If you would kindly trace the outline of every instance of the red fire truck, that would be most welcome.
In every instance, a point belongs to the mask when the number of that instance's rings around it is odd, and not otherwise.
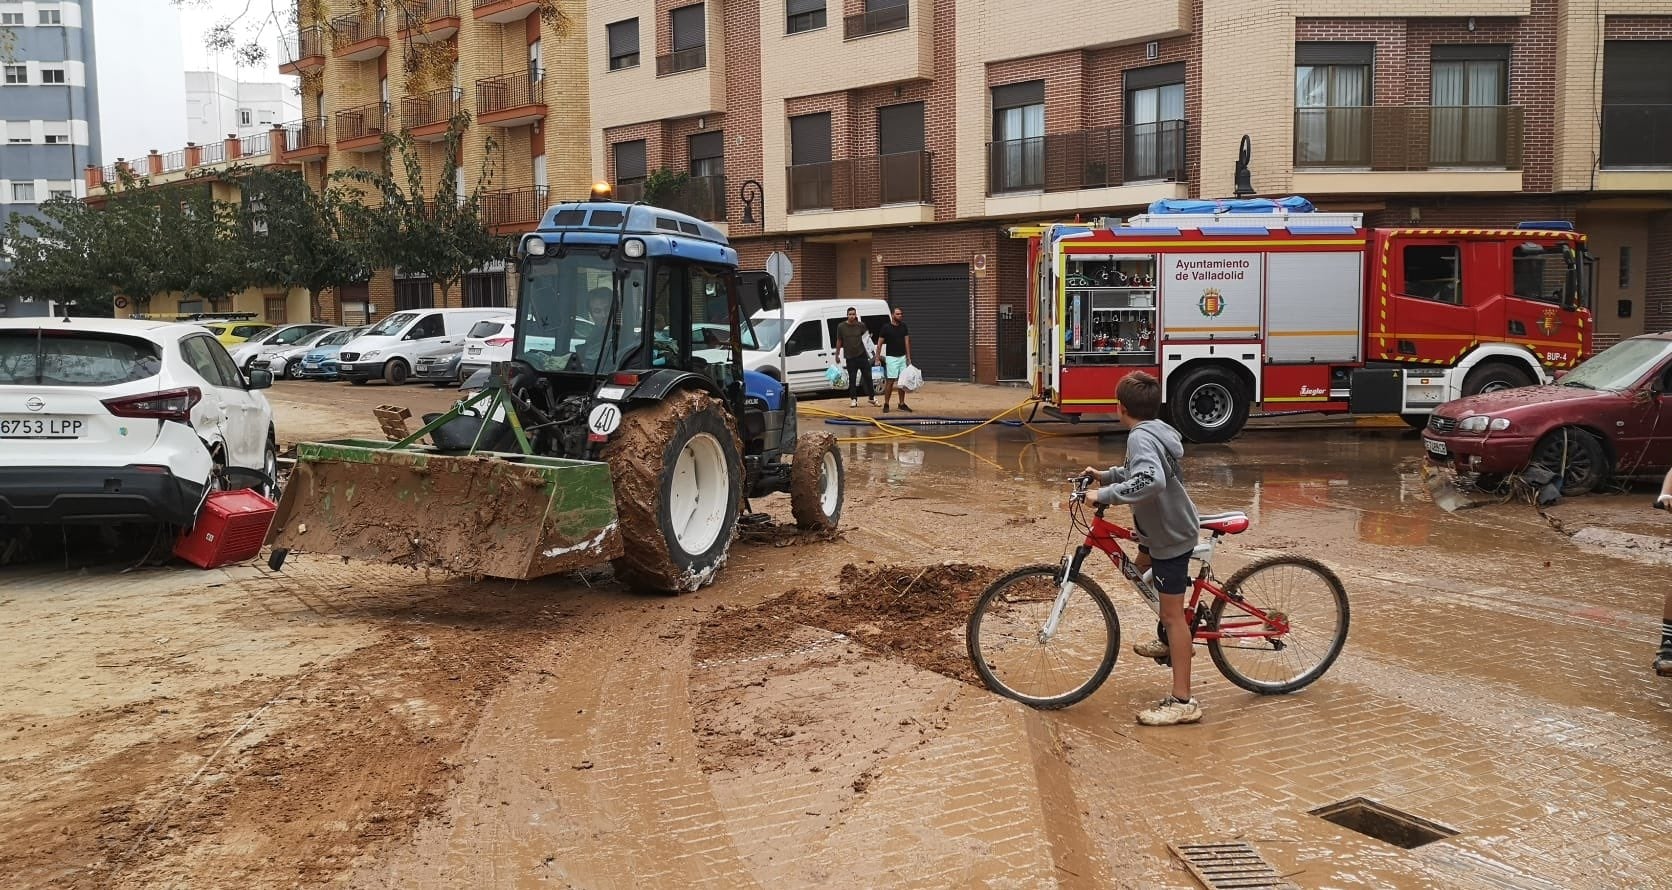
[[[1014,227],[1010,236],[1029,239],[1029,379],[1048,411],[1072,420],[1113,413],[1117,380],[1135,370],[1146,370],[1163,381],[1166,416],[1190,442],[1222,442],[1237,435],[1255,405],[1268,412],[1397,414],[1418,428],[1436,406],[1462,395],[1550,381],[1553,371],[1571,368],[1591,353],[1590,271],[1582,237],[1566,222],[1526,223],[1515,229],[1429,228],[1365,229],[1361,214],[1318,212],[1301,197],[1278,200],[1161,202],[1127,221]]]

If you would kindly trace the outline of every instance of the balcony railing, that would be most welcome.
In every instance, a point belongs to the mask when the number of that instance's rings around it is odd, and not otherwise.
[[[722,174],[714,176],[689,177],[678,189],[666,195],[658,196],[658,205],[710,222],[726,222],[726,199],[725,178]]]
[[[280,65],[299,65],[304,60],[322,58],[329,46],[329,37],[324,28],[318,25],[312,25],[295,32],[282,35],[280,45]]]
[[[460,92],[450,87],[446,87],[415,96],[410,96],[402,99],[401,122],[404,129],[410,130],[449,122],[456,112],[461,98]]]
[[[283,125],[285,136],[285,151],[292,152],[328,147],[328,140],[325,117],[314,117]]]
[[[656,56],[657,76],[660,77],[700,69],[706,67],[706,45],[703,45]]]
[[[477,115],[491,114],[525,106],[545,104],[544,71],[526,71],[477,80]]]
[[[844,39],[851,40],[876,34],[907,28],[910,24],[909,7],[904,1],[897,5],[881,7],[862,13],[844,16]]]
[[[335,116],[335,138],[340,142],[382,135],[387,130],[390,114],[390,107],[388,103],[374,103],[367,105],[340,111]]]
[[[632,203],[645,200],[645,189],[643,179],[626,182],[617,182],[615,186],[615,195],[618,202]]]
[[[1603,168],[1672,168],[1672,104],[1605,104],[1602,111],[1601,164]]]
[[[484,193],[481,198],[480,211],[484,224],[493,229],[518,226],[532,226],[537,223],[548,207],[547,188],[542,185],[528,188],[496,190]]]
[[[203,165],[221,164],[227,160],[226,142],[218,141],[200,146],[198,164]]]
[[[1523,108],[1513,106],[1366,106],[1302,108],[1295,111],[1294,167],[1299,168],[1364,168],[1377,171],[1409,171],[1454,168],[1521,170],[1523,142]]]
[[[1119,186],[1131,182],[1163,180],[1181,181],[1186,178],[1186,121],[1174,120],[1073,132],[1023,139],[988,142],[988,195],[1014,192],[1078,190]]]
[[[241,158],[261,157],[269,154],[271,150],[271,144],[270,131],[265,131],[241,139]]]
[[[365,40],[386,36],[384,12],[378,11],[364,14],[358,13],[340,16],[332,20],[332,27],[335,37],[343,48]]]
[[[404,27],[409,30],[416,27],[421,23],[426,23],[445,18],[457,16],[456,0],[417,0],[410,4],[404,14]]]
[[[187,166],[185,150],[181,149],[164,153],[162,157],[161,173],[167,173],[185,170]]]
[[[932,152],[922,151],[790,166],[788,170],[789,212],[863,209],[895,204],[932,203]]]

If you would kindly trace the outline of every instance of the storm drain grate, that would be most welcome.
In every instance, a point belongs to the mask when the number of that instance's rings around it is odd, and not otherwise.
[[[1392,808],[1365,798],[1356,797],[1313,810],[1310,813],[1333,823],[1392,845],[1406,849],[1412,849],[1457,835],[1457,830]]]
[[[1284,886],[1275,870],[1245,842],[1169,844],[1171,850],[1208,890],[1253,890],[1257,888],[1276,888]]]

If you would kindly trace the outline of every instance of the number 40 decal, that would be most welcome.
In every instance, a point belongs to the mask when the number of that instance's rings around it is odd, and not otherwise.
[[[589,431],[597,435],[608,435],[614,432],[619,427],[622,417],[622,412],[618,405],[611,403],[602,403],[595,406],[589,414],[588,425]]]

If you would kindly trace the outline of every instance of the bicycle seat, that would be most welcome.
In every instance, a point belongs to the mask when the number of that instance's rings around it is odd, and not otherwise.
[[[1245,512],[1233,511],[1202,516],[1198,517],[1199,528],[1219,534],[1238,534],[1248,529],[1251,524]]]

